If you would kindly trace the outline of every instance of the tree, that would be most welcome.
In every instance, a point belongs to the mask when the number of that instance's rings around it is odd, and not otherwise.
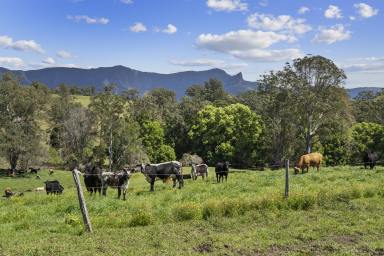
[[[37,86],[22,86],[12,75],[6,74],[0,82],[0,151],[8,160],[11,168],[14,172],[21,158],[25,162],[24,169],[28,166],[29,161],[36,157],[42,149],[42,146],[40,137],[42,132],[37,121],[45,109],[48,97],[47,92]]]
[[[361,160],[361,156],[365,151],[369,151],[378,153],[380,158],[384,156],[383,151],[384,153],[384,126],[374,123],[368,123],[364,122],[362,123],[358,123],[354,125],[351,129],[352,145],[353,150],[354,148],[353,160],[357,161]]]
[[[375,94],[371,91],[362,91],[353,101],[353,108],[355,117],[357,122],[372,122],[382,124],[384,124],[384,93]]]
[[[199,111],[197,118],[189,133],[190,138],[195,142],[194,147],[195,151],[205,159],[208,163],[212,164],[218,161],[228,160],[234,165],[242,167],[248,167],[253,165],[256,158],[257,146],[262,129],[261,121],[259,116],[250,110],[247,106],[238,103],[223,107],[217,107],[209,105]]]
[[[175,152],[172,147],[168,146],[169,145],[164,144],[164,131],[159,121],[146,121],[142,123],[140,131],[143,145],[144,146],[150,161],[155,163],[175,160],[176,158]]]
[[[321,56],[307,56],[303,58],[294,60],[293,65],[286,64],[286,75],[292,78],[292,84],[293,98],[296,99],[295,103],[297,115],[300,124],[299,128],[302,134],[304,134],[306,145],[306,152],[310,154],[312,147],[312,139],[317,134],[319,129],[324,123],[327,118],[330,118],[340,111],[340,102],[333,94],[334,88],[340,88],[346,78],[343,70],[338,68],[332,61]]]
[[[94,149],[94,158],[99,162],[103,163],[106,157],[108,158],[110,172],[117,170],[126,164],[133,163],[130,161],[140,161],[145,158],[141,144],[141,140],[139,138],[139,124],[134,120],[131,106],[131,102],[126,101],[123,96],[114,94],[114,86],[107,86],[103,92],[93,97],[90,105],[90,109],[93,115],[94,124],[97,131],[97,140],[99,143]]]

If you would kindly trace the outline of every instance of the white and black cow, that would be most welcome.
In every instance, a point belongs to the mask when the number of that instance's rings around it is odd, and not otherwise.
[[[170,178],[172,178],[173,182],[173,187],[176,187],[176,180],[179,184],[179,189],[180,189],[184,186],[182,171],[182,165],[180,162],[176,161],[172,161],[170,162],[165,162],[165,163],[141,165],[141,172],[145,175],[146,179],[150,184],[150,191],[154,191],[154,184],[155,180],[160,179],[164,181],[165,181]]]
[[[106,191],[109,186],[113,188],[117,188],[118,192],[118,198],[119,200],[121,196],[121,192],[123,192],[123,200],[126,200],[126,195],[128,188],[129,183],[132,173],[131,171],[127,169],[123,169],[122,171],[116,172],[104,172],[101,174],[102,190],[104,196],[106,196]]]
[[[208,166],[205,164],[201,164],[195,165],[197,164],[192,164],[192,176],[194,180],[196,180],[198,176],[202,176],[203,181],[205,179],[203,178],[208,178]]]

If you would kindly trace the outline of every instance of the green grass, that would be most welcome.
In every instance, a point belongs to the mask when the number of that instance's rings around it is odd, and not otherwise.
[[[75,189],[70,172],[56,171],[52,178],[45,170],[40,173],[41,179],[37,180],[32,176],[16,178],[0,177],[0,190],[10,187],[15,191],[22,191],[42,186],[45,180],[59,179],[65,188],[62,196],[48,196],[44,193],[26,192],[24,197],[17,197],[0,200],[0,255],[197,255],[203,253],[211,255],[382,255],[384,251],[384,167],[378,167],[374,172],[355,167],[322,168],[321,173],[311,172],[305,175],[290,175],[290,196],[288,200],[284,200],[284,171],[273,171],[230,173],[228,183],[216,184],[211,168],[209,181],[185,181],[185,187],[181,190],[172,188],[171,184],[163,184],[160,180],[155,183],[155,192],[149,192],[149,185],[140,173],[134,174],[131,182],[126,201],[116,200],[117,190],[109,189],[106,198],[86,195],[86,199],[94,231],[93,235],[84,233]]]

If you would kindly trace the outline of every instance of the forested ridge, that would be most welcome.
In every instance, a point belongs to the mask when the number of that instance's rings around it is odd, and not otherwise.
[[[202,84],[190,86],[179,101],[175,92],[164,88],[156,88],[141,95],[136,89],[129,89],[119,94],[114,84],[107,85],[102,92],[95,93],[92,89],[85,89],[84,94],[92,95],[89,104],[81,104],[69,87],[63,84],[52,90],[38,81],[25,86],[10,74],[4,74],[0,82],[0,152],[4,164],[13,169],[25,169],[33,165],[40,165],[44,163],[64,165],[74,160],[82,163],[96,161],[115,170],[127,165],[150,162],[154,163],[185,158],[197,154],[210,166],[218,161],[228,161],[234,166],[243,168],[280,165],[284,159],[294,159],[306,152],[320,152],[324,154],[326,165],[341,165],[361,162],[361,155],[367,151],[377,152],[379,159],[383,159],[384,145],[384,93],[361,92],[356,98],[350,100],[343,86],[346,79],[345,73],[330,60],[320,56],[308,56],[286,64],[282,70],[270,72],[262,76],[258,82],[258,87],[235,96],[225,91],[220,81],[211,79]]]

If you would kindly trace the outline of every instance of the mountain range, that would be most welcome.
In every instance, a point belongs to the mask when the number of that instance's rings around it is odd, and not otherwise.
[[[0,67],[0,77],[3,73],[12,72],[17,76],[23,84],[29,84],[34,81],[38,81],[44,83],[50,88],[54,88],[62,83],[72,86],[84,87],[87,86],[95,86],[97,91],[101,91],[106,84],[114,83],[120,91],[130,88],[136,88],[142,93],[158,87],[164,87],[175,91],[178,98],[182,97],[185,93],[186,89],[192,85],[201,85],[212,77],[221,81],[226,91],[232,94],[237,94],[244,91],[257,88],[257,82],[253,82],[244,80],[241,72],[233,76],[220,69],[212,69],[204,71],[189,71],[166,74],[139,71],[123,66],[115,66],[111,67],[103,67],[87,69],[60,67],[45,68],[36,70],[11,70]],[[374,87],[357,87],[359,88],[347,89],[349,95],[352,99],[357,96],[359,92],[366,90],[370,90],[374,92],[379,92],[382,88]]]

